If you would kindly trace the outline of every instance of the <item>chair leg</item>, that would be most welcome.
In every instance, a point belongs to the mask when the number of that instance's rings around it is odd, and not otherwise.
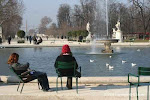
[[[78,77],[76,77],[76,91],[78,95]]]
[[[62,79],[62,77],[60,77],[61,79],[61,88],[63,91]]]
[[[58,78],[57,76],[56,83],[56,93],[58,90]]]
[[[130,84],[129,93],[129,100],[131,100],[131,86]]]
[[[38,80],[38,87],[40,91],[40,84]]]
[[[17,88],[17,92],[18,91],[20,84],[20,80]]]
[[[23,87],[24,87],[24,83],[23,83],[20,93],[22,93]]]
[[[138,86],[136,87],[137,95],[137,100],[138,100]]]
[[[148,84],[147,91],[147,100],[149,100],[149,86]]]

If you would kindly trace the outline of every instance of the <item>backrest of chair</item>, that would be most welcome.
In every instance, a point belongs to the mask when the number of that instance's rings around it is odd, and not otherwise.
[[[57,68],[60,69],[65,70],[72,69],[74,72],[75,74],[76,64],[74,61],[70,62],[65,62],[57,61],[56,64]]]
[[[23,82],[22,78],[18,75],[16,73],[12,67],[10,66],[9,68],[11,71],[12,72],[16,75],[17,78],[18,76],[18,79],[21,79],[19,80]]]
[[[146,76],[150,76],[150,68],[146,67],[139,67],[138,70],[138,75]]]
[[[75,67],[75,63],[73,62],[63,62],[59,61],[58,60],[57,65],[58,63],[57,68],[66,69],[73,69]]]

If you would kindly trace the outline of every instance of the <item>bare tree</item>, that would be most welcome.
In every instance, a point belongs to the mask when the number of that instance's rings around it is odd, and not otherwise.
[[[20,0],[21,1],[15,0],[1,0],[0,3],[0,17],[1,15],[0,20],[0,24],[1,26],[4,22],[5,21],[9,20],[10,18],[11,20],[11,17],[18,15],[22,16],[21,15],[23,14],[24,8],[23,2]]]
[[[28,33],[30,34],[28,35],[34,36],[36,34],[36,30],[34,29],[30,29]]]
[[[0,26],[2,26],[3,30],[3,36],[8,37],[6,36],[10,35],[14,36],[19,29],[22,23],[22,17],[21,17],[23,13],[24,9],[24,6],[22,0],[0,0]]]
[[[52,37],[56,38],[56,37],[58,34],[58,29],[55,23],[52,23],[50,27],[47,29],[46,34]]]
[[[41,19],[41,23],[39,27],[39,34],[45,34],[45,33],[47,29],[47,27],[52,21],[50,17],[44,16],[46,17],[44,17]]]
[[[59,9],[58,12],[57,19],[59,28],[60,26],[60,29],[63,25],[63,23],[66,23],[69,27],[71,25],[70,16],[70,11],[71,9],[69,5],[67,4],[61,4]]]
[[[131,18],[133,18],[137,28],[136,31],[140,32],[144,32],[144,33],[148,32],[148,30],[150,22],[150,1],[148,0],[129,0],[130,4],[131,2],[133,7],[132,9],[132,13],[135,15]]]

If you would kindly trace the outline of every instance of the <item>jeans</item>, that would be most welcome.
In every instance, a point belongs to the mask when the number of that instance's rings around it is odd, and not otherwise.
[[[40,83],[41,86],[43,91],[45,91],[49,90],[49,84],[47,76],[47,74],[39,71],[36,71],[32,74],[31,75],[33,78],[37,78],[39,83]]]

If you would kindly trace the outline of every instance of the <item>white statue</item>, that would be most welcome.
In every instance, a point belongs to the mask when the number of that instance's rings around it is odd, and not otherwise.
[[[113,30],[112,38],[115,39],[116,37],[116,29],[114,28],[112,28]]]
[[[87,30],[89,34],[88,35],[86,38],[86,40],[92,41],[90,40],[92,39],[91,36],[90,27],[90,23],[88,22],[86,26],[86,30]]]
[[[117,39],[120,41],[118,42],[123,42],[123,34],[121,30],[120,23],[120,21],[118,19],[116,26],[115,24],[116,28],[113,28],[113,31],[112,38]],[[117,27],[117,31],[116,29]]]
[[[122,29],[120,27],[120,21],[118,20],[116,25],[115,25],[117,29],[118,30]]]
[[[90,23],[88,22],[86,26],[86,30],[90,33]]]
[[[0,25],[0,35],[2,38],[2,27]]]
[[[0,25],[0,33],[2,33],[2,27]]]

